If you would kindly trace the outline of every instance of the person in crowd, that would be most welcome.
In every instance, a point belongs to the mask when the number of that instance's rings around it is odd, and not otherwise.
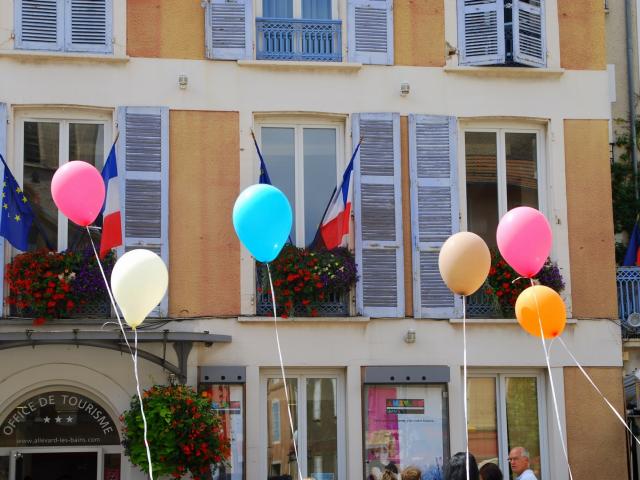
[[[395,464],[391,462],[385,468],[382,474],[381,480],[398,480],[398,469]]]
[[[529,452],[523,446],[517,446],[510,451],[508,459],[510,464],[511,469],[516,476],[516,480],[538,480],[534,473],[530,468]]]
[[[466,452],[458,452],[451,458],[449,462],[444,468],[444,480],[466,480]],[[469,454],[469,480],[479,480],[479,472],[475,458],[470,452]]]
[[[409,466],[402,471],[401,476],[401,480],[421,480],[421,470],[414,466]]]
[[[499,467],[495,463],[489,462],[480,468],[479,473],[482,480],[503,480],[503,475]]]

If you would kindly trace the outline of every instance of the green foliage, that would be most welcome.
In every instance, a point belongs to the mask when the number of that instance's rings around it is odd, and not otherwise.
[[[161,386],[157,385],[143,392],[143,402],[147,425],[147,438],[150,449],[154,475],[158,477],[168,475],[179,478],[189,472],[194,480],[202,480],[211,478],[211,466],[225,461],[229,454],[229,445],[220,417],[212,411],[210,399],[205,391],[200,397],[192,387],[181,385]],[[144,426],[138,397],[134,396],[131,401],[130,408],[121,418],[124,424],[123,432],[125,453],[133,464],[148,472],[148,463],[144,441]]]

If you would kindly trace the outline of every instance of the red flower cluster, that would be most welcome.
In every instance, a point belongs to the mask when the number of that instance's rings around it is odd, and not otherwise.
[[[9,289],[5,302],[16,307],[20,310],[30,310],[35,317],[34,324],[40,324],[49,318],[58,318],[68,314],[76,305],[78,301],[70,286],[74,278],[73,265],[75,259],[68,254],[44,250],[38,250],[17,255],[6,269],[5,276]]]
[[[317,251],[299,248],[291,245],[286,245],[277,259],[271,263],[271,269],[278,311],[283,318],[290,316],[296,312],[318,317],[317,304],[325,300],[329,294],[347,291],[356,282],[355,262],[351,253],[345,249],[337,249],[333,251]],[[271,295],[265,268],[265,276],[262,281],[265,292]]]
[[[194,480],[202,480],[211,478],[211,465],[219,464],[230,456],[229,445],[220,417],[212,410],[209,398],[205,395],[199,396],[192,387],[181,385],[174,386],[155,386],[144,392],[143,397],[144,407],[148,425],[148,439],[150,447],[154,473],[159,476],[166,474],[178,479],[189,472]],[[144,442],[142,418],[140,414],[139,401],[137,397],[133,397],[129,410],[123,414],[125,452],[132,462],[143,470],[148,472],[148,466]]]

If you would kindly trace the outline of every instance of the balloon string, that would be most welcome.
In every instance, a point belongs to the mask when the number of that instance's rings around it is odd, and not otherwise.
[[[569,349],[565,342],[559,337],[557,337],[561,344],[580,370],[596,391],[606,403],[639,445],[640,445],[640,440],[633,433],[617,410],[615,408],[600,390],[580,364],[576,358]]]
[[[134,353],[133,357],[137,396],[139,400],[140,409],[143,421],[143,430],[144,434],[143,436],[149,468],[149,477],[153,480],[153,471],[150,448],[147,437],[147,422],[143,405],[143,400],[141,395],[140,384],[138,374],[138,351],[137,342],[138,338],[137,333],[137,329],[133,327],[134,337]]]
[[[540,331],[540,336],[545,356],[549,377],[555,414],[563,452],[566,460],[570,479],[573,480],[573,478],[566,447],[562,428],[560,418],[559,411],[553,378],[550,363],[549,352],[546,345],[542,323],[540,310],[535,290],[532,290],[538,316],[538,320]],[[535,285],[532,279],[530,279],[532,288]]]
[[[100,259],[92,237],[91,236],[88,226],[86,226],[87,233],[95,255],[97,262],[99,268],[114,311],[116,315],[117,321],[125,343],[131,355],[134,368],[134,374],[136,381],[136,389],[140,403],[140,409],[142,414],[144,430],[144,441],[146,449],[150,476],[153,480],[152,471],[152,466],[149,447],[147,439],[147,426],[142,399],[140,392],[140,386],[138,374],[137,353],[138,353],[137,344],[137,330],[133,328],[134,334],[134,345],[135,347],[133,351],[129,342],[120,317],[117,306],[108,282]]]
[[[469,461],[469,449],[468,426],[468,410],[467,387],[467,353],[466,330],[466,300],[464,295],[462,299],[463,311],[463,387],[464,409],[465,431],[465,440],[466,462],[466,480],[470,480]]]
[[[271,275],[269,263],[266,263],[271,292],[273,310],[274,320],[274,327],[276,339],[281,372],[284,385],[285,394],[287,405],[287,410],[295,456],[299,479],[303,479],[302,475],[293,423],[289,396],[284,365],[278,331],[275,294],[274,288]]]

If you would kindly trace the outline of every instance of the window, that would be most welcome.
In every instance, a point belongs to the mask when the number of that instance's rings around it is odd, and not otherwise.
[[[287,373],[287,386],[292,417],[294,434],[297,444],[301,472],[303,477],[345,479],[344,396],[343,376],[338,373],[323,373],[297,372],[290,370]],[[298,468],[296,464],[283,380],[278,370],[263,377],[264,428],[266,443],[266,459],[265,472],[268,478],[280,475],[289,475],[292,479],[298,480]]]
[[[260,129],[261,149],[272,184],[283,191],[291,204],[294,216],[290,240],[299,247],[307,246],[313,241],[326,208],[338,181],[339,168],[343,162],[338,149],[343,143],[341,125],[335,124],[307,123],[309,124],[263,123]]]
[[[495,233],[500,218],[509,210],[518,206],[527,206],[544,210],[542,190],[544,174],[541,158],[544,150],[542,129],[511,129],[497,128],[477,129],[465,129],[463,136],[464,168],[466,176],[466,209],[467,229],[481,236],[491,248],[496,246]]]
[[[59,250],[84,248],[87,239],[85,230],[67,219],[56,207],[51,196],[51,180],[57,168],[71,160],[85,160],[100,170],[111,146],[111,114],[88,115],[79,113],[63,119],[48,111],[17,114],[16,128],[18,161],[14,174],[23,188],[35,214],[34,224],[29,237],[29,249],[48,247]]]
[[[538,67],[546,67],[546,50],[544,12],[544,0],[458,0],[458,27],[461,65],[520,65]]]
[[[448,406],[446,384],[390,384],[386,385],[364,385],[365,404],[364,435],[365,447],[365,478],[380,478],[386,466],[393,463],[400,471],[409,466],[415,466],[420,469],[425,479],[442,478],[443,461],[449,458],[448,421]]]
[[[334,16],[337,11],[337,3],[333,0],[262,0],[260,13],[256,19],[256,59],[292,60],[342,61],[342,36],[341,21]]]
[[[112,53],[112,0],[15,0],[16,48],[30,50],[46,50],[75,52]]]
[[[473,452],[478,462],[490,461],[496,463],[508,478],[509,467],[507,463],[509,450],[517,446],[525,447],[530,452],[530,465],[539,480],[549,478],[546,474],[546,446],[543,426],[545,422],[544,408],[545,396],[543,384],[543,376],[539,374],[499,374],[475,375],[468,377],[468,422],[469,450]]]

